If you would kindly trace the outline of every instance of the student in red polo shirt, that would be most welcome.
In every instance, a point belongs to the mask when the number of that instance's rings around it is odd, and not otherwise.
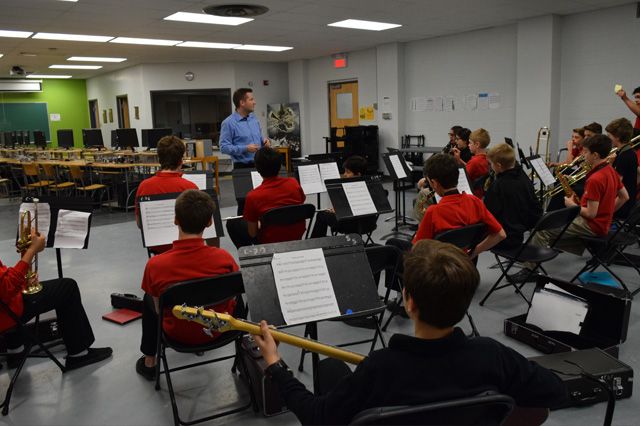
[[[580,213],[569,226],[556,244],[556,248],[579,255],[583,253],[585,247],[580,237],[585,236],[606,236],[609,231],[614,213],[629,199],[628,193],[621,181],[620,177],[606,159],[612,147],[612,141],[608,136],[599,134],[586,138],[583,142],[583,155],[587,164],[591,165],[591,170],[587,175],[584,192],[578,205],[577,198],[564,197],[566,207],[581,205]],[[554,241],[561,229],[538,232],[532,239],[533,244],[544,247],[548,247],[551,241]],[[524,269],[508,278],[513,282],[522,282],[525,276],[529,276],[529,280],[535,280],[537,275],[528,273],[535,266],[527,263]]]
[[[186,190],[177,198],[175,206],[175,222],[179,229],[179,236],[170,250],[149,259],[144,272],[141,288],[145,291],[142,324],[141,352],[145,355],[136,361],[136,371],[149,380],[154,380],[156,357],[157,331],[157,313],[159,297],[168,286],[176,283],[204,277],[212,277],[240,270],[238,266],[231,255],[223,249],[207,246],[201,237],[206,227],[212,226],[212,217],[215,207],[213,201],[206,193],[196,190]],[[170,337],[180,342],[188,344],[201,344],[212,340],[198,324],[177,319],[168,311],[164,317],[163,328]],[[232,313],[237,303],[234,299],[224,304],[213,307],[215,311]]]
[[[303,204],[306,197],[297,179],[278,176],[281,165],[280,153],[268,147],[263,147],[255,153],[255,165],[263,180],[259,186],[248,193],[245,200],[243,219],[231,220],[226,223],[229,236],[237,247],[249,245],[256,241],[261,244],[295,240],[300,239],[306,228],[305,220],[297,223],[288,225],[276,225],[261,227],[259,220],[266,212],[274,208],[286,206]]]
[[[484,197],[484,181],[480,181],[481,178],[488,176],[490,167],[487,158],[487,148],[490,143],[490,135],[485,129],[479,128],[470,133],[469,140],[469,148],[473,155],[467,162],[463,161],[458,154],[455,157],[459,165],[464,166],[472,186],[473,194],[480,198]]]
[[[481,200],[470,194],[460,194],[456,189],[459,171],[457,161],[451,156],[444,154],[436,154],[429,158],[424,164],[424,173],[431,187],[441,198],[437,204],[428,207],[416,233],[413,239],[413,244],[423,239],[431,239],[442,232],[478,223],[486,223],[488,234],[486,238],[481,241],[470,255],[475,258],[479,253],[488,250],[506,238],[506,234],[501,225],[487,209]]]

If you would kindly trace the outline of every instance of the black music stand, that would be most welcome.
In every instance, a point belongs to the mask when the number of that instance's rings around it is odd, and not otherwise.
[[[383,154],[383,160],[390,175],[394,179],[393,183],[393,187],[395,195],[395,216],[394,214],[395,225],[392,229],[392,232],[382,237],[383,240],[393,236],[394,237],[400,235],[411,237],[409,234],[400,232],[400,228],[413,226],[407,220],[415,222],[415,220],[406,216],[406,195],[405,193],[407,189],[413,189],[412,171],[406,162],[404,156],[397,151]],[[392,162],[393,157],[398,158],[402,169],[397,169]],[[404,171],[404,176],[402,175]]]
[[[378,215],[393,212],[388,200],[387,194],[382,185],[380,178],[376,176],[360,176],[358,177],[336,179],[330,179],[325,181],[325,185],[330,199],[332,203],[338,221],[348,218],[369,216],[370,215],[359,216],[354,215],[351,209],[346,195],[343,188],[342,184],[346,183],[362,181],[366,182],[367,187],[377,211],[371,215]]]
[[[539,196],[541,204],[544,202],[544,196],[545,190],[548,185],[545,183],[543,178],[534,165],[534,162],[542,158],[538,154],[526,157],[526,161],[529,165],[531,170],[531,177],[532,183],[537,175],[539,181],[540,187]],[[544,166],[547,170],[551,174],[545,163]]]
[[[341,314],[337,319],[371,316],[384,311],[385,306],[379,298],[361,237],[356,234],[335,236],[243,247],[239,249],[239,258],[251,319],[256,322],[263,320],[277,327],[287,327],[282,314],[271,265],[273,254],[309,249],[322,248],[325,256],[327,266]],[[317,365],[319,361],[319,354],[312,353],[314,389],[317,395]],[[317,321],[306,323],[311,339],[317,339]]]
[[[320,158],[316,159],[308,158],[307,160],[298,164],[294,166],[295,175],[297,180],[300,182],[299,169],[300,166],[318,165],[322,163],[337,163],[334,159],[330,158]],[[321,208],[321,194],[324,192],[317,192],[317,209],[320,210]],[[313,195],[311,194],[305,194],[306,195]],[[321,177],[322,180],[322,174]]]

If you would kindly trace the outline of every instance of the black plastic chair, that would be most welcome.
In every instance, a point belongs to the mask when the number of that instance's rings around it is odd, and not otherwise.
[[[63,373],[67,370],[51,352],[48,345],[43,344],[38,337],[29,331],[26,325],[4,302],[0,301],[0,310],[6,313],[16,324],[13,328],[4,331],[0,334],[5,334],[9,332],[18,332],[24,339],[24,350],[20,355],[16,354],[0,353],[0,356],[19,356],[18,363],[11,378],[10,383],[6,391],[4,400],[0,405],[2,408],[2,415],[5,416],[9,413],[9,407],[12,394],[14,387],[19,375],[23,368],[27,358],[42,358],[46,357],[50,358]],[[39,351],[45,352],[43,356],[31,350],[37,345]],[[38,329],[39,316],[36,316],[34,330]]]
[[[493,392],[486,392],[475,396],[412,406],[393,406],[367,409],[356,415],[351,421],[350,425],[481,425],[486,426],[493,425],[497,426],[502,424],[515,407],[515,402],[511,397]]]
[[[262,227],[277,225],[289,225],[304,221],[306,227],[306,220],[311,220],[315,214],[315,206],[311,204],[302,204],[300,205],[293,205],[274,208],[268,211],[259,219]],[[310,230],[307,226],[305,238],[308,238]],[[275,242],[283,242],[281,241],[272,241]]]
[[[229,331],[222,334],[214,340],[200,345],[191,345],[178,342],[165,334],[162,326],[165,313],[171,315],[170,310],[174,305],[211,306],[220,304],[234,298],[238,301],[235,316],[243,317],[245,312],[237,313],[245,308],[240,295],[245,292],[240,271],[211,278],[203,278],[175,284],[166,289],[159,299],[157,355],[156,370],[156,390],[160,390],[160,374],[164,371],[170,396],[175,425],[190,425],[207,421],[217,418],[240,412],[252,406],[256,409],[255,399],[250,382],[247,387],[250,397],[250,402],[232,409],[197,419],[185,421],[180,418],[170,373],[177,371],[234,358],[232,373],[239,367],[242,375],[249,381],[249,376],[240,354],[240,346],[243,333],[238,331]],[[217,349],[232,343],[235,345],[235,354],[173,368],[169,368],[166,352],[167,347],[182,353],[191,353],[195,354]],[[163,364],[163,371],[160,371],[160,360]]]
[[[640,222],[640,202],[638,202],[629,213],[626,220],[613,231],[604,237],[585,237],[581,238],[592,257],[571,280],[572,283],[584,272],[592,272],[601,266],[605,269],[620,283],[623,288],[633,296],[640,292],[640,287],[631,292],[624,282],[609,266],[616,260],[621,260],[628,266],[632,267],[640,276],[640,269],[636,266],[634,262],[625,255],[624,251],[627,247],[632,245],[637,242],[638,237],[635,232],[637,227]]]
[[[574,206],[548,212],[539,219],[536,225],[525,242],[521,245],[515,248],[495,248],[491,250],[497,260],[497,264],[501,270],[501,275],[484,297],[479,303],[482,307],[487,299],[493,292],[510,286],[514,286],[516,292],[530,305],[529,299],[522,293],[521,288],[535,272],[538,268],[546,275],[548,275],[541,264],[557,257],[562,251],[554,248],[566,230],[579,213],[580,206]],[[527,262],[534,263],[535,266],[524,280],[521,286],[507,279],[507,284],[499,286],[500,282],[507,277],[508,272],[516,262]],[[553,229],[562,229],[556,238],[551,242],[550,247],[540,247],[530,243],[537,232]],[[508,259],[506,269],[500,258]]]

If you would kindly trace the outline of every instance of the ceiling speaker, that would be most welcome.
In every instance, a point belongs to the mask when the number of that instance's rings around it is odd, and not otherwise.
[[[202,8],[204,13],[212,15],[228,17],[253,17],[261,15],[269,11],[267,7],[258,5],[236,4],[230,4],[226,5],[213,5]]]

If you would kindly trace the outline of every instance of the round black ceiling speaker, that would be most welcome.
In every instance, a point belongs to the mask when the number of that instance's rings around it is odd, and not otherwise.
[[[261,15],[269,11],[267,7],[258,5],[236,4],[229,4],[227,5],[215,5],[204,7],[203,12],[211,15],[227,17],[245,17],[247,18]]]

